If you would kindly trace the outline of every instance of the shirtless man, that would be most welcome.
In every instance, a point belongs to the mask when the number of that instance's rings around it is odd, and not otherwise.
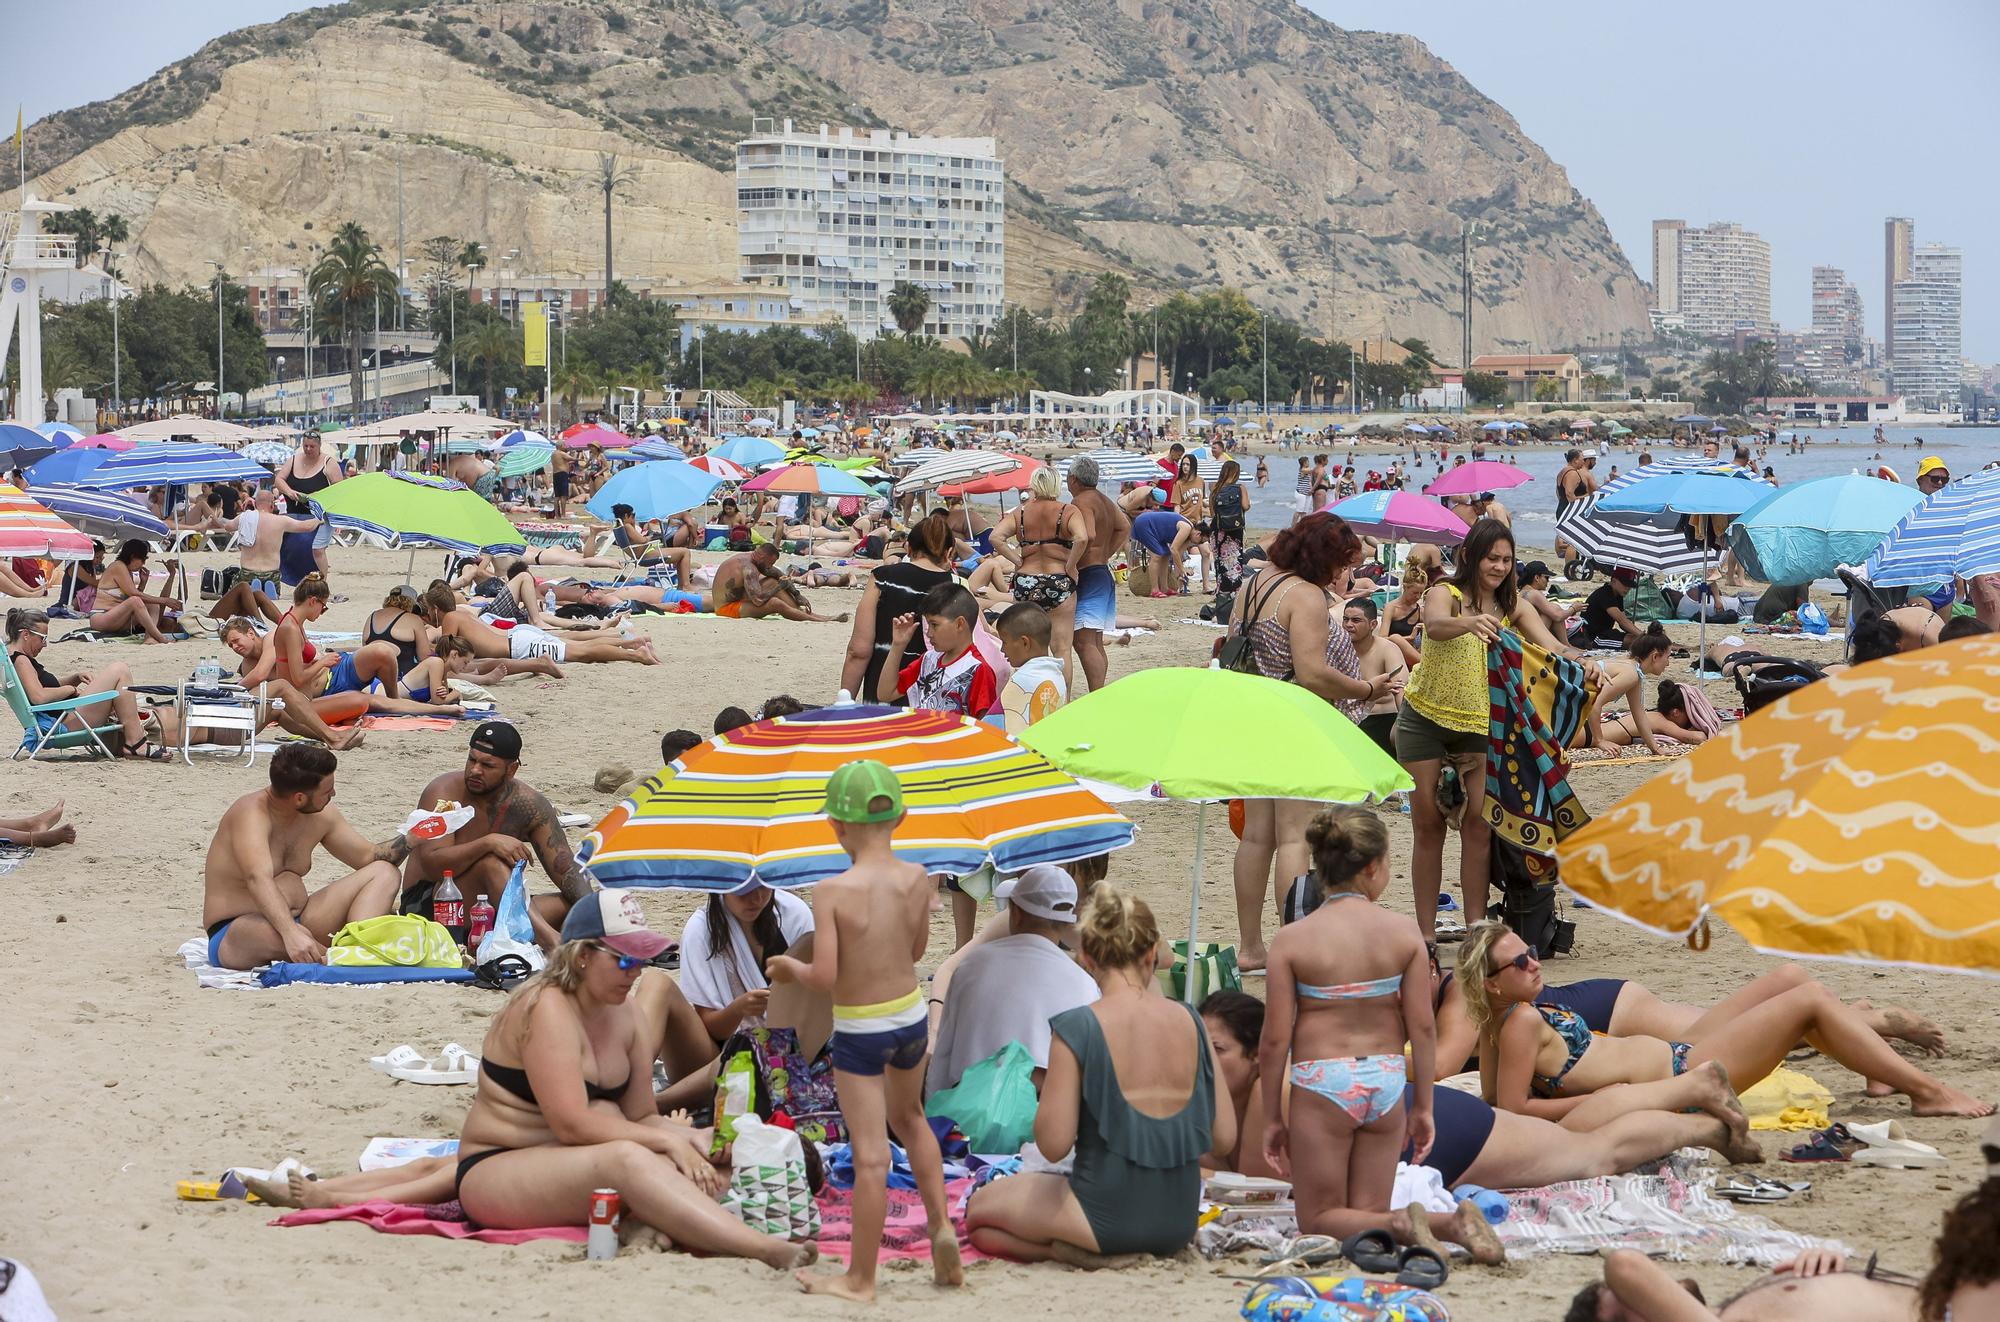
[[[420,842],[410,853],[401,880],[400,912],[427,914],[435,883],[449,870],[470,907],[482,893],[497,907],[513,865],[534,859],[558,888],[559,894],[532,897],[528,909],[539,946],[552,950],[571,904],[591,892],[592,883],[576,862],[555,809],[541,793],[517,778],[522,742],[516,726],[498,721],[482,723],[473,733],[463,769],[434,778],[419,795],[418,808],[434,808],[441,799],[473,808],[473,819],[447,839]]]
[[[237,799],[224,813],[205,860],[203,916],[211,965],[243,971],[276,961],[322,963],[333,934],[348,923],[392,913],[398,886],[398,867],[410,853],[410,843],[401,835],[371,846],[334,807],[336,755],[325,748],[290,743],[274,754],[269,767],[270,787]],[[317,891],[308,893],[304,879],[320,846],[354,871]]]
[[[1900,1322],[1917,1318],[1917,1292],[1908,1278],[1872,1269],[1866,1274],[1846,1270],[1844,1256],[1836,1250],[1815,1248],[1804,1251],[1717,1308],[1711,1310],[1692,1281],[1677,1279],[1642,1253],[1626,1249],[1614,1250],[1606,1256],[1603,1282],[1590,1284],[1575,1297],[1565,1318],[1601,1322]]]
[[[498,492],[499,478],[496,467],[491,460],[477,453],[464,453],[452,457],[447,471],[450,477],[468,487],[487,501],[494,502]]]
[[[230,570],[226,580],[232,589],[239,583],[246,583],[252,591],[270,600],[280,596],[280,561],[283,538],[290,533],[316,531],[321,525],[318,519],[298,518],[276,512],[276,495],[270,487],[260,487],[255,492],[251,508],[243,511],[235,518],[219,520],[217,527],[238,535],[240,565]],[[273,604],[268,611],[262,602],[256,607],[275,623],[278,617]]]
[[[760,618],[775,614],[791,620],[818,622],[846,622],[850,616],[844,612],[836,617],[826,617],[813,612],[792,595],[789,583],[776,569],[780,551],[775,544],[765,543],[748,552],[731,556],[718,567],[713,583],[714,612],[732,618]]]
[[[660,664],[649,638],[604,637],[575,640],[560,638],[530,624],[518,624],[503,632],[487,622],[470,607],[462,607],[450,586],[438,582],[424,592],[418,611],[426,623],[437,630],[439,638],[456,637],[468,642],[476,658],[520,663],[541,660],[556,664],[631,661],[651,665]]]
[[[1073,504],[1086,519],[1087,541],[1078,562],[1074,650],[1083,670],[1089,692],[1104,687],[1108,662],[1104,645],[1105,632],[1116,628],[1117,586],[1108,567],[1109,555],[1128,541],[1131,522],[1121,509],[1098,489],[1099,473],[1096,462],[1086,456],[1073,462],[1067,480]]]

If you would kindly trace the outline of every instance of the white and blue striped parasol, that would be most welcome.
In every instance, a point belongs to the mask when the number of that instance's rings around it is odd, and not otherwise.
[[[121,541],[132,538],[158,542],[167,542],[172,538],[168,526],[139,501],[125,495],[62,484],[44,484],[33,487],[30,494],[53,513],[87,536],[107,541]]]
[[[1094,459],[1098,467],[1100,486],[1134,482],[1157,482],[1166,480],[1168,473],[1160,465],[1158,458],[1141,452],[1133,452],[1110,448],[1102,448],[1077,457]],[[1060,467],[1066,481],[1074,459],[1063,461]]]
[[[1919,585],[2000,572],[2000,469],[1988,468],[1951,482],[1904,516],[1870,557],[1866,569],[1868,580],[1879,586]]]
[[[217,444],[167,442],[136,445],[132,450],[114,455],[82,478],[78,485],[97,490],[112,490],[245,479],[255,482],[270,479],[270,471],[240,454]]]

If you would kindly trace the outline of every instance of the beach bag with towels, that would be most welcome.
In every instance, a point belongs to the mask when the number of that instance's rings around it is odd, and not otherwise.
[[[814,1240],[820,1232],[819,1208],[809,1185],[807,1169],[800,1137],[790,1129],[765,1123],[752,1113],[738,1117],[732,1153],[732,1175],[720,1202],[751,1230],[800,1242]]]
[[[1014,1153],[1032,1139],[1039,1098],[1033,1079],[1034,1061],[1020,1041],[1013,1041],[966,1070],[954,1086],[934,1093],[926,1104],[926,1116],[949,1118],[964,1136],[972,1151],[979,1153]]]
[[[428,918],[417,915],[384,915],[347,924],[335,934],[327,950],[327,965],[339,967],[393,967],[462,969],[463,957],[449,930]]]
[[[1196,1004],[1217,990],[1241,990],[1242,984],[1235,947],[1211,942],[1196,943],[1190,952],[1189,941],[1173,941],[1174,964],[1159,974],[1163,988],[1172,1000],[1189,999]],[[1187,983],[1190,976],[1195,980],[1192,997],[1187,996]]]

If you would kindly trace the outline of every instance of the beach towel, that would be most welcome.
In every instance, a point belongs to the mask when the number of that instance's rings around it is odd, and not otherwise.
[[[1490,736],[1484,811],[1497,839],[1522,852],[1529,877],[1536,883],[1553,878],[1555,844],[1591,820],[1568,786],[1562,752],[1580,728],[1594,693],[1581,664],[1549,653],[1508,629],[1489,650]]]
[[[259,984],[267,988],[306,983],[350,985],[413,982],[471,982],[473,975],[470,970],[463,969],[390,966],[331,966],[322,964],[279,962],[264,967],[258,974]]]
[[[1593,1254],[1609,1248],[1632,1248],[1661,1259],[1772,1267],[1808,1248],[1823,1247],[1854,1253],[1841,1242],[1795,1234],[1712,1196],[1708,1183],[1696,1181],[1698,1161],[1676,1153],[1658,1175],[1625,1175],[1559,1184],[1540,1189],[1506,1191],[1511,1214],[1495,1227],[1512,1261],[1558,1253]]]
[[[451,730],[459,724],[459,718],[448,716],[411,715],[399,714],[372,714],[363,716],[360,723],[364,729],[399,731],[430,731]]]
[[[0,842],[0,875],[4,875],[17,869],[36,854],[34,847],[10,842]]]
[[[927,1232],[927,1217],[918,1192],[891,1187],[888,1191],[884,1226],[878,1261],[930,1260],[931,1248]],[[852,1192],[828,1185],[817,1195],[822,1223],[817,1242],[822,1257],[845,1263],[852,1258]],[[977,1182],[971,1178],[947,1180],[946,1189],[948,1211],[965,1261],[977,1261],[987,1257],[970,1245],[965,1226],[965,1207]]]
[[[467,1219],[461,1205],[456,1201],[427,1205],[407,1205],[378,1201],[338,1208],[294,1210],[270,1222],[272,1226],[291,1227],[342,1221],[357,1222],[384,1234],[421,1235],[513,1245],[544,1239],[583,1244],[588,1231],[585,1226],[558,1226],[507,1230],[478,1228]],[[919,1203],[919,1228],[922,1223]]]
[[[263,987],[259,977],[261,970],[233,970],[221,968],[210,963],[208,953],[208,939],[205,934],[198,934],[179,945],[176,952],[186,968],[197,976],[198,986],[211,989],[255,990]]]
[[[1740,1095],[1752,1129],[1766,1131],[1794,1131],[1817,1130],[1829,1126],[1833,1095],[1821,1084],[1803,1073],[1781,1066]]]

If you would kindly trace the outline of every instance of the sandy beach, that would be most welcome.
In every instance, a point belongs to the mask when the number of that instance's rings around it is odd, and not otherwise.
[[[429,986],[202,991],[173,952],[199,929],[202,854],[227,803],[267,784],[263,758],[253,770],[220,764],[11,763],[5,772],[4,812],[33,812],[63,799],[79,842],[40,853],[0,881],[10,939],[10,1008],[0,1019],[0,1119],[9,1196],[0,1208],[0,1252],[28,1262],[62,1317],[591,1316],[626,1308],[815,1312],[789,1279],[745,1263],[630,1251],[612,1263],[586,1263],[575,1245],[504,1247],[380,1235],[352,1225],[272,1230],[261,1206],[176,1201],[175,1181],[298,1154],[324,1174],[348,1171],[371,1136],[455,1136],[472,1090],[395,1083],[366,1064],[394,1044],[477,1046],[502,997],[478,990]],[[521,775],[563,809],[598,819],[619,797],[592,788],[600,767],[656,770],[660,732],[680,726],[707,734],[716,710],[788,692],[812,703],[832,701],[848,626],[648,616],[637,623],[668,661],[662,667],[573,665],[566,681],[513,680],[495,692],[525,738]],[[1910,1120],[1906,1100],[1864,1098],[1860,1079],[1815,1056],[1793,1063],[1834,1091],[1836,1120],[1898,1119],[1953,1161],[1936,1172],[1777,1164],[1775,1152],[1797,1136],[1764,1136],[1772,1174],[1813,1181],[1810,1196],[1759,1211],[1789,1229],[1837,1238],[1904,1271],[1924,1271],[1940,1213],[1982,1175],[1975,1144],[1987,1121]],[[881,1315],[951,1322],[998,1314],[1232,1316],[1249,1261],[1189,1261],[1085,1277],[1066,1268],[976,1264],[963,1294],[937,1293],[925,1271],[885,1271]],[[1550,962],[1550,981],[1609,975],[1639,978],[1662,996],[1709,1003],[1771,965],[1724,928],[1701,954],[1593,912],[1578,911],[1575,955]],[[1952,1045],[1934,1072],[1979,1096],[2000,1096],[2000,1049],[1991,1030],[1992,984],[1982,979],[1828,964],[1814,968],[1840,995],[1911,1006],[1939,1022]],[[337,803],[367,837],[386,837],[428,779],[462,761],[466,727],[448,732],[372,732],[364,749],[341,757]],[[1441,1293],[1458,1319],[1557,1318],[1572,1291],[1599,1272],[1593,1257],[1457,1270]],[[1148,899],[1168,931],[1185,933],[1196,813],[1190,805],[1136,804],[1139,843],[1114,857],[1111,877]],[[47,662],[59,671],[124,660],[140,682],[172,682],[219,645],[64,644],[60,622]],[[404,573],[404,553],[335,550],[335,589],[348,595],[321,627],[351,630]],[[1215,630],[1170,620],[1161,632],[1112,651],[1112,674],[1205,661]],[[1234,940],[1228,827],[1211,812],[1201,911],[1205,938]],[[1571,780],[1585,805],[1600,811],[1664,764],[1581,765]],[[1389,812],[1396,880],[1384,903],[1408,905],[1409,819]],[[681,892],[642,892],[652,921],[676,934],[695,901]],[[1699,1262],[1686,1270],[1718,1299],[1756,1274]],[[810,593],[820,611],[851,610],[857,590]],[[949,951],[949,914],[935,919],[928,968]],[[1198,598],[1130,605],[1193,616]],[[437,557],[423,554],[418,578],[437,572]],[[1736,705],[1733,692],[1712,684],[1719,705]],[[1671,630],[1691,646],[1693,624]]]

